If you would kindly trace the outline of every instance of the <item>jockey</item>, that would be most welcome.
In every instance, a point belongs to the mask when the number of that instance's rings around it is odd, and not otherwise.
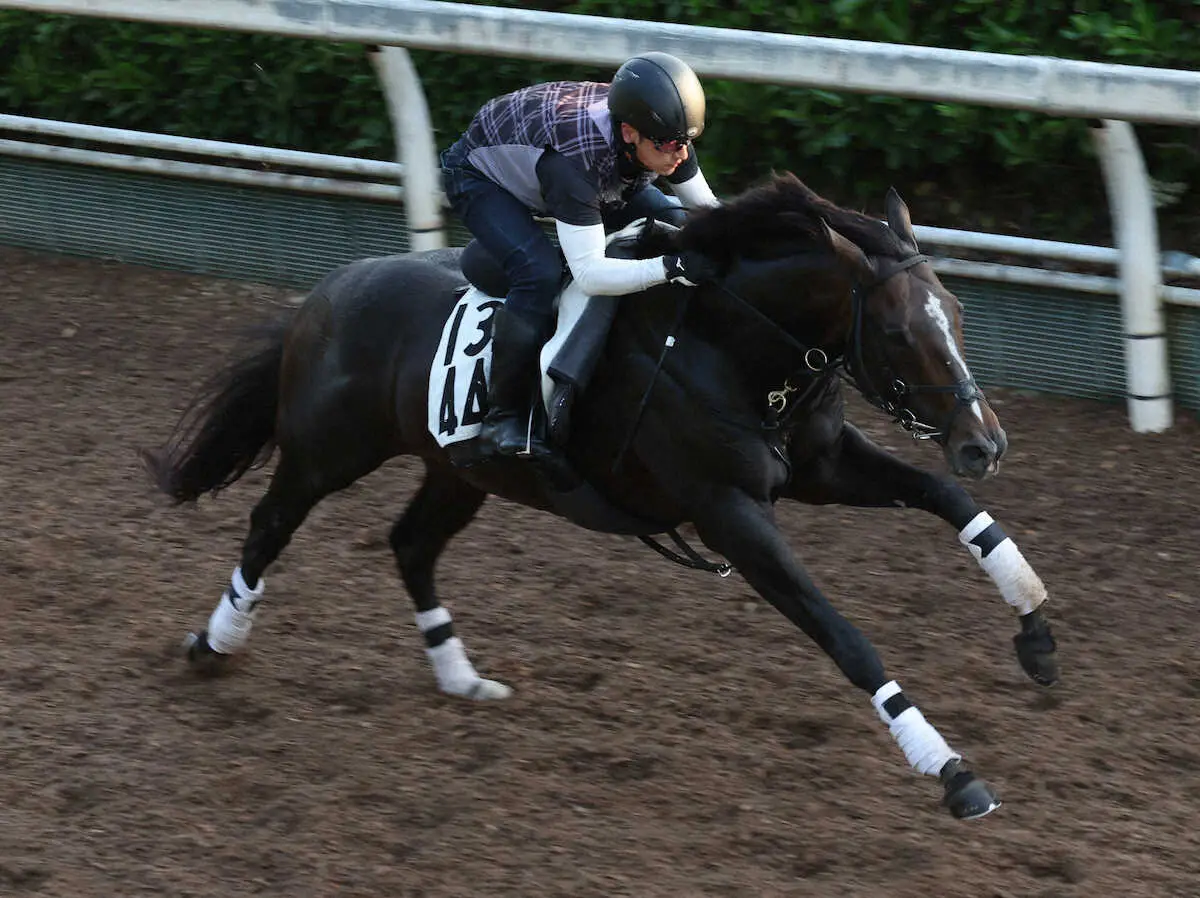
[[[669,54],[652,52],[631,58],[617,70],[611,83],[553,82],[534,85],[491,100],[480,109],[461,138],[442,154],[443,182],[451,208],[478,241],[506,271],[510,285],[505,304],[493,317],[494,345],[486,415],[479,441],[483,456],[548,455],[550,448],[528,433],[527,423],[539,380],[537,355],[553,329],[552,305],[563,281],[563,256],[573,278],[589,295],[623,295],[668,282],[692,287],[714,278],[713,263],[692,251],[642,260],[606,258],[606,232],[647,214],[679,225],[684,211],[652,184],[657,177],[665,177],[685,209],[719,204],[699,168],[692,141],[704,130],[705,95],[692,68]],[[535,220],[534,215],[553,217],[561,254]]]

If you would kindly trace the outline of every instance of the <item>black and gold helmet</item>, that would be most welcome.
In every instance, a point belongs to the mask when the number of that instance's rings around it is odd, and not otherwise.
[[[672,55],[659,52],[649,52],[629,59],[617,71],[612,80],[608,101],[609,112],[615,121],[628,123],[644,136],[658,142],[675,140],[685,143],[695,139],[703,132],[706,106],[704,92],[697,76],[688,65]]]

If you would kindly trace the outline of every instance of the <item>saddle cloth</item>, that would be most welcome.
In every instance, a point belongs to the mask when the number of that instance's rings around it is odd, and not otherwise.
[[[492,316],[505,301],[471,285],[459,299],[447,318],[429,373],[428,404],[428,429],[441,447],[471,440],[479,434],[487,408],[487,387],[492,355]],[[552,373],[569,372],[579,365],[573,352],[570,361],[556,366],[556,360],[580,321],[586,319],[585,328],[600,322],[605,328],[614,310],[615,297],[590,297],[571,279],[556,300],[556,331],[541,349],[540,358],[542,399],[548,415],[556,381]],[[608,245],[633,243],[641,232],[646,220],[640,219],[608,237]],[[590,306],[595,314],[587,315]]]
[[[487,387],[492,355],[491,318],[504,301],[472,286],[463,294],[447,319],[429,374],[428,405],[428,428],[441,447],[477,437],[487,410]],[[566,341],[587,308],[590,298],[572,280],[557,300],[557,323],[554,335],[541,349],[542,397],[548,413],[555,382],[549,371],[558,350]]]

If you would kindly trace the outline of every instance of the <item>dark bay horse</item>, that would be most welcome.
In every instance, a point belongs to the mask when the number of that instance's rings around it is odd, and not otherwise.
[[[1054,640],[1041,609],[1046,590],[1011,539],[954,479],[912,467],[876,446],[843,417],[843,380],[910,432],[938,444],[955,475],[979,479],[996,473],[1007,439],[963,359],[960,306],[919,253],[905,204],[893,190],[887,197],[887,224],[828,203],[790,174],[775,177],[716,208],[695,214],[676,232],[648,231],[647,242],[699,249],[719,263],[720,281],[695,289],[665,285],[622,300],[593,378],[576,405],[564,458],[584,482],[644,534],[670,533],[685,522],[767,600],[822,648],[852,684],[864,691],[913,768],[941,779],[945,806],[958,818],[981,817],[1000,804],[991,788],[971,771],[887,673],[872,645],[814,585],[775,524],[774,505],[781,497],[811,504],[920,509],[947,521],[1020,617],[1017,656],[1028,676],[1046,686],[1058,679]],[[317,284],[298,311],[265,337],[263,347],[219,373],[199,394],[163,450],[145,456],[160,488],[178,503],[218,491],[279,452],[271,486],[252,512],[239,566],[204,630],[191,639],[189,658],[207,666],[243,648],[263,594],[263,574],[317,503],[401,454],[424,459],[426,479],[391,531],[390,542],[441,690],[475,699],[504,698],[510,688],[478,675],[435,592],[433,567],[448,541],[469,523],[490,493],[605,529],[563,509],[554,482],[530,462],[510,459],[464,468],[453,465],[426,423],[428,378],[440,334],[464,287],[456,249],[364,260],[336,269]],[[663,245],[645,245],[644,255],[663,252]]]

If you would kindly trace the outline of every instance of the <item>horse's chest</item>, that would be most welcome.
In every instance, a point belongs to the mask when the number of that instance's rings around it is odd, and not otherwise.
[[[827,454],[835,445],[843,426],[842,421],[831,416],[822,416],[801,421],[790,433],[786,440],[792,458],[806,458]]]
[[[834,450],[845,426],[844,403],[839,393],[834,389],[805,414],[796,413],[787,423],[784,439],[790,460],[802,463],[828,454]]]

